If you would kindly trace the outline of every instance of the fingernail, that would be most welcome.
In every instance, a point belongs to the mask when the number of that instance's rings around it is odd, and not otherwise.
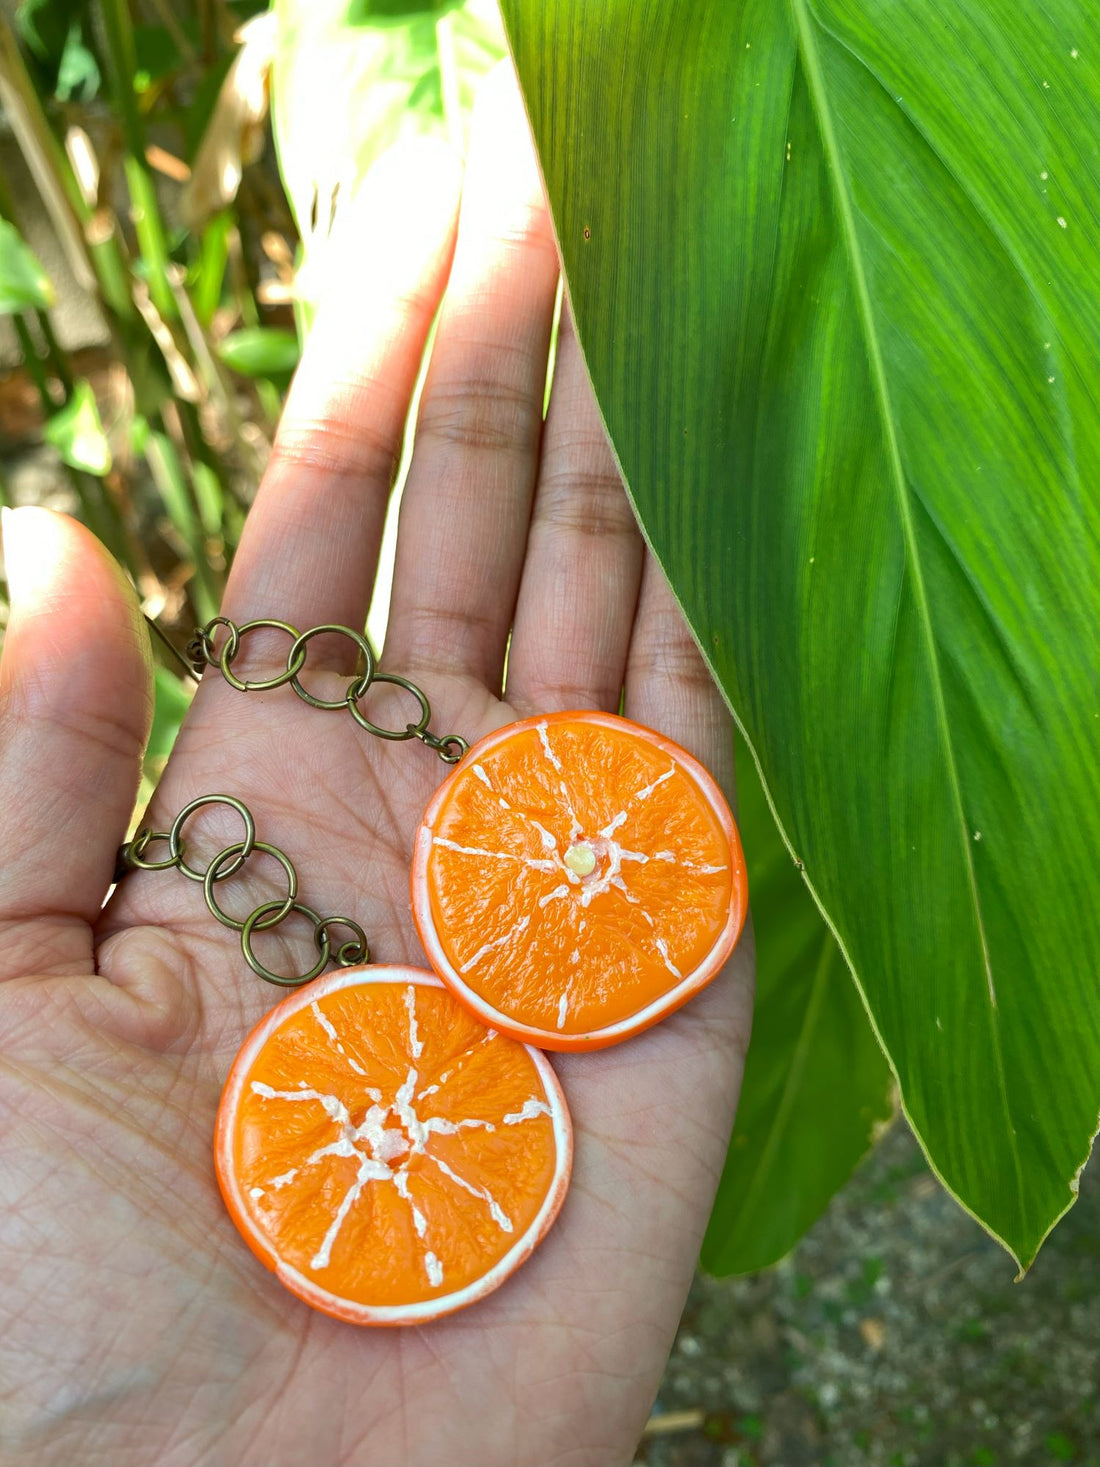
[[[4,568],[11,606],[17,607],[29,600],[51,580],[56,558],[56,540],[55,517],[51,512],[37,507],[26,506],[16,509],[4,507],[0,515],[0,527],[2,531]]]

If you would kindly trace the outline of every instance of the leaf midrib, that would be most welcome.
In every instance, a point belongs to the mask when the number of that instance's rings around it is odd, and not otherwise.
[[[841,163],[841,157],[807,0],[790,0],[799,53],[819,130],[843,232],[875,396],[879,409],[907,564],[912,577],[914,598],[926,653],[936,716],[957,823],[975,919],[986,971],[990,1028],[998,1082],[1014,1167],[1021,1223],[1026,1216],[1022,1169],[1008,1095],[991,960],[963,804],[961,784],[948,715],[923,570],[917,550],[915,530],[883,356],[851,199]]]

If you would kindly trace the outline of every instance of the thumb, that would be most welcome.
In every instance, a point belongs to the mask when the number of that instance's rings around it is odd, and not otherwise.
[[[30,969],[53,973],[91,969],[91,929],[112,879],[115,855],[133,810],[152,707],[151,661],[137,600],[119,568],[91,534],[75,521],[46,510],[27,508],[3,512],[3,551],[10,598],[10,616],[0,663],[0,934],[0,980]]]

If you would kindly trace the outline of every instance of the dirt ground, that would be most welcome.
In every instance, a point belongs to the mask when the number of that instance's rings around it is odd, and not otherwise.
[[[1100,1168],[1083,1179],[1080,1202],[1056,1230],[1025,1282],[1015,1284],[1013,1262],[948,1197],[931,1176],[909,1132],[896,1126],[791,1257],[770,1273],[746,1279],[696,1279],[649,1428],[635,1461],[636,1467],[997,1467],[1008,1464],[1048,1467],[1068,1462],[1100,1467]]]

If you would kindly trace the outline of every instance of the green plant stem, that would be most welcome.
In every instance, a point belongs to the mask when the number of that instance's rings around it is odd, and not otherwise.
[[[62,404],[56,402],[50,389],[40,353],[25,319],[22,315],[15,315],[11,319],[22,352],[24,364],[37,390],[44,415],[48,417]]]
[[[204,623],[217,613],[220,599],[220,588],[208,563],[206,541],[197,504],[175,446],[162,417],[158,416],[158,420],[151,424],[145,455],[162,500],[174,527],[186,546],[194,567],[194,580],[191,593],[196,612]]]
[[[18,43],[6,18],[0,14],[0,100],[78,283],[93,292],[97,289],[110,312],[121,322],[134,322],[138,317],[130,295],[126,265],[108,216],[96,212],[86,200],[60,143],[54,134],[25,65]]]
[[[108,73],[116,111],[126,144],[124,168],[131,200],[132,216],[142,259],[147,271],[150,293],[159,313],[167,320],[175,315],[175,302],[167,274],[169,255],[152,172],[146,161],[146,140],[144,124],[133,85],[137,62],[132,22],[126,0],[99,0]]]
[[[74,379],[64,351],[61,347],[54,332],[48,312],[37,309],[34,315],[45,346],[47,358],[51,369],[61,384],[66,402],[71,395],[74,385]]]

